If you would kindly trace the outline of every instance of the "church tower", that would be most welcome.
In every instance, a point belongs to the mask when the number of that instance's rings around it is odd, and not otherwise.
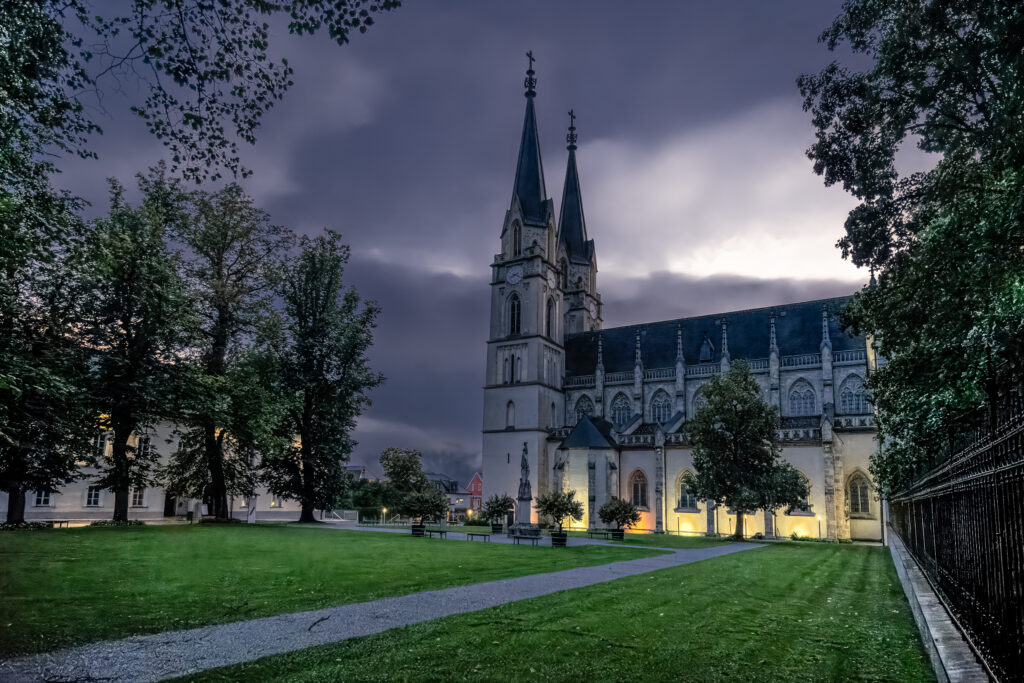
[[[501,249],[491,264],[491,309],[484,394],[483,443],[484,495],[505,494],[515,497],[519,488],[522,458],[528,461],[532,490],[539,493],[548,490],[551,467],[546,453],[549,430],[563,425],[565,410],[562,386],[565,364],[563,341],[568,310],[564,271],[559,271],[558,253],[568,262],[569,251],[559,245],[553,203],[546,193],[535,109],[536,83],[532,53],[527,54],[530,64],[525,81],[526,109],[511,201],[501,229]]]

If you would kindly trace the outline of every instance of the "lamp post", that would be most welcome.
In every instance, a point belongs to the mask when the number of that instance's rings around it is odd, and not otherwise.
[[[816,518],[817,518],[818,534],[818,538],[820,541],[821,537],[821,523],[820,525],[821,520],[821,516],[817,514]]]
[[[383,506],[382,511],[382,524],[386,523],[386,518],[387,508]]]

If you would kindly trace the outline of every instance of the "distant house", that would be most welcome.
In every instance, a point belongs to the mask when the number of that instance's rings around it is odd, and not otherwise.
[[[482,497],[483,487],[482,474],[478,472],[474,474],[466,489],[470,497],[470,508],[477,512],[481,511],[482,503]]]
[[[364,465],[349,465],[345,467],[353,480],[380,481],[381,478],[371,471]]]
[[[449,503],[449,521],[461,521],[465,519],[470,508],[470,494],[464,490],[460,490],[457,480],[442,473],[426,472],[426,477],[434,486],[447,495]]]

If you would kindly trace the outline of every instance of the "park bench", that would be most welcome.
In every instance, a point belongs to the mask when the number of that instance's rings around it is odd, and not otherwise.
[[[489,542],[491,534],[489,533],[482,533],[466,532],[467,540],[472,541],[476,537],[482,538],[485,542]]]
[[[513,535],[512,537],[515,544],[520,544],[520,541],[525,540],[531,541],[532,545],[536,546],[540,538],[539,536],[527,535]]]
[[[50,520],[49,524],[51,528],[69,527],[69,520]]]
[[[446,538],[447,530],[437,529],[427,529],[426,532],[430,538],[435,534],[439,535],[442,539]]]
[[[609,539],[611,535],[609,530],[601,529],[592,529],[587,531],[587,533],[590,538],[594,538],[595,536],[599,536],[605,539]]]

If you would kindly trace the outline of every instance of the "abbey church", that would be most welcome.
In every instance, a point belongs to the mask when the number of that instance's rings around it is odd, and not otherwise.
[[[877,447],[872,407],[865,399],[864,383],[876,360],[868,339],[843,332],[837,317],[847,298],[834,298],[603,329],[595,240],[588,239],[576,160],[577,134],[572,119],[567,137],[568,159],[559,215],[546,191],[535,108],[536,82],[532,62],[526,78],[526,109],[511,202],[500,233],[501,247],[492,264],[490,328],[487,345],[483,438],[484,497],[504,493],[516,497],[524,452],[532,491],[574,490],[586,513],[574,528],[602,527],[596,511],[612,496],[632,500],[642,511],[641,529],[669,533],[731,533],[736,519],[731,511],[695,498],[682,483],[682,475],[693,468],[685,421],[700,408],[702,385],[740,358],[748,363],[768,401],[780,410],[782,457],[800,471],[809,484],[808,511],[781,510],[772,516],[761,511],[745,519],[746,532],[775,536],[879,539],[882,533],[881,510],[868,473],[869,456]]]

